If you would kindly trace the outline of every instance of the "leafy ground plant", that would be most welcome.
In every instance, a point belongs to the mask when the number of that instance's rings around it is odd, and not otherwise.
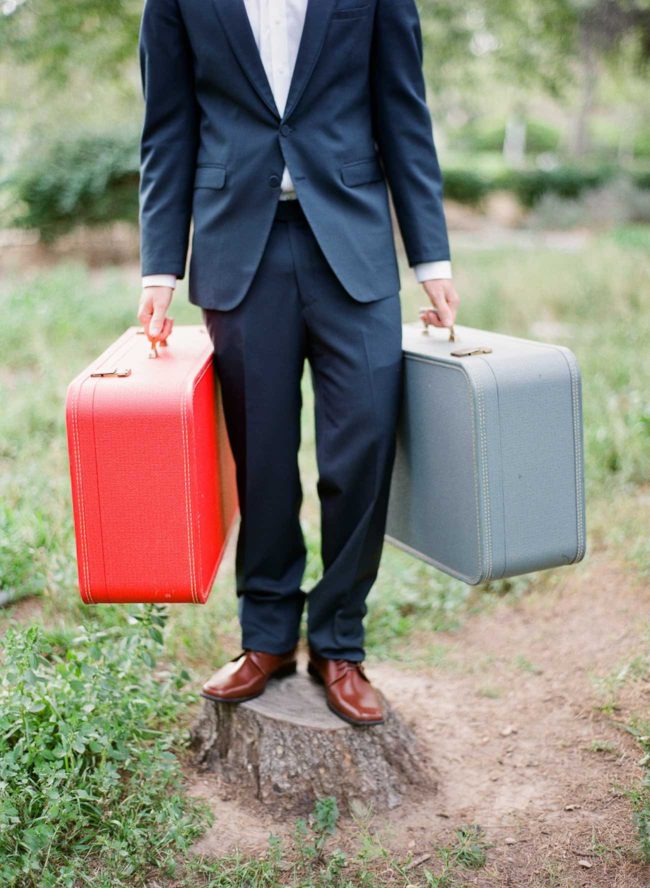
[[[172,723],[185,699],[182,687],[188,675],[159,675],[154,670],[162,641],[165,612],[156,606],[130,610],[122,625],[102,630],[50,633],[34,625],[27,629],[9,628],[4,638],[4,661],[0,676],[0,883],[7,887],[73,885],[82,874],[95,873],[95,885],[106,876],[115,887],[152,865],[160,867],[167,857],[185,846],[202,831],[206,821],[200,809],[181,795],[180,767],[170,748],[179,740]]]

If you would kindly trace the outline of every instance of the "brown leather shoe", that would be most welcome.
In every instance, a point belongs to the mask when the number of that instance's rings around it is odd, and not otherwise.
[[[297,667],[296,654],[297,647],[281,655],[247,649],[223,665],[203,686],[200,696],[213,701],[238,703],[257,697],[263,692],[270,677],[282,677],[295,673]]]
[[[343,659],[331,659],[320,656],[309,650],[308,672],[313,678],[325,686],[328,707],[337,715],[349,723],[356,725],[375,725],[384,723],[383,707],[379,695],[370,682],[361,663]]]

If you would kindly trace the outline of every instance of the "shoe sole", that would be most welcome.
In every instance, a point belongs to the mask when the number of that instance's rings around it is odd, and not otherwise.
[[[266,688],[266,684],[260,691],[254,694],[243,697],[236,698],[228,697],[221,697],[210,694],[204,691],[200,691],[200,696],[213,702],[234,703],[241,703],[259,697]],[[277,670],[269,674],[269,678],[281,678],[286,677],[295,673],[297,669],[297,663],[294,662],[281,667]]]
[[[376,720],[357,720],[343,713],[331,704],[330,700],[326,697],[326,702],[329,709],[336,715],[348,723],[355,726],[372,726],[386,723],[384,718]],[[310,676],[318,683],[323,686],[325,685],[323,678],[311,663],[308,663],[307,671]]]

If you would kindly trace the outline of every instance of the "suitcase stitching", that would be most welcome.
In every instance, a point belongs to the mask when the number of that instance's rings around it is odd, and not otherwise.
[[[206,374],[213,371],[213,348],[211,347],[209,351],[209,358],[206,359],[206,363],[203,369],[194,382],[194,390]],[[204,591],[204,583],[203,562],[199,560],[198,568],[199,572],[199,587],[197,591],[197,603],[201,603],[201,597]],[[200,513],[197,522],[197,532],[199,543],[199,551],[201,551],[201,530]],[[209,592],[206,586],[205,593]]]
[[[194,572],[192,593],[195,604],[199,604],[199,594],[200,590],[197,586],[196,577],[196,558],[194,546],[194,529],[192,525],[192,569]],[[204,367],[194,381],[192,388],[192,394],[196,388],[207,372],[210,365],[207,361]],[[188,454],[188,481],[191,494],[191,478],[189,475],[189,451]],[[200,533],[201,529],[199,523],[198,527],[199,531],[199,552],[201,549],[201,544]],[[186,392],[184,406],[187,400],[187,394]],[[189,434],[188,436],[188,452],[189,450]],[[203,575],[201,571],[201,579],[203,579]]]
[[[473,479],[475,495],[476,522],[477,530],[477,539],[479,562],[479,572],[475,578],[471,577],[477,584],[481,579],[481,568],[480,564],[481,558],[481,532],[480,521],[479,486],[477,473],[473,471]],[[465,379],[467,383],[468,396],[472,417],[472,430],[473,448],[476,453],[476,431],[474,417],[474,405],[472,395],[472,382],[464,369],[458,368]]]
[[[579,417],[578,388],[578,370],[574,362],[575,357],[571,351],[563,346],[515,337],[507,334],[496,334],[526,342],[534,342],[536,345],[559,351],[562,355],[569,369],[572,393],[574,441],[574,462],[576,470],[576,494],[577,550],[576,555],[570,563],[574,563],[584,557],[586,546],[586,536],[582,513],[584,495],[582,478],[583,468],[583,456],[581,442],[581,426]]]
[[[481,554],[481,535],[478,476],[476,472],[473,472],[473,481],[475,496],[476,524],[477,530],[477,538],[479,562],[479,573],[474,577],[468,577],[472,584],[476,584],[480,582],[482,572],[480,568]],[[474,419],[474,405],[472,395],[472,381],[469,376],[465,367],[461,367],[451,363],[446,363],[447,368],[460,372],[467,384],[468,397],[472,416],[472,424],[471,422],[473,450],[476,452],[476,431]],[[443,361],[441,365],[446,366]]]
[[[440,362],[449,368],[461,372],[466,381],[471,412],[475,414],[472,393],[472,386],[475,386],[477,393],[477,401],[479,408],[479,442],[478,453],[482,464],[486,490],[488,485],[486,450],[486,439],[484,423],[483,390],[476,379],[471,378],[465,367],[457,366],[452,363]],[[491,575],[491,515],[489,507],[489,494],[486,498],[486,539],[487,553],[485,573],[481,570],[480,563],[482,559],[480,509],[479,499],[480,491],[477,472],[473,472],[473,477],[475,496],[477,535],[479,562],[479,574],[470,578],[475,584],[489,579]],[[477,444],[474,417],[471,424],[474,453],[477,451]]]
[[[574,463],[576,471],[576,511],[577,533],[577,550],[576,555],[570,563],[574,563],[584,556],[586,539],[582,516],[582,506],[584,498],[582,480],[583,464],[582,455],[582,447],[580,446],[581,432],[579,417],[578,391],[577,387],[578,377],[577,369],[574,363],[574,354],[564,346],[560,346],[550,343],[535,343],[557,351],[562,355],[568,367],[570,375],[572,395],[572,415],[574,435]]]
[[[487,464],[487,439],[485,423],[485,415],[483,389],[478,381],[474,380],[478,396],[479,414],[480,452],[484,479],[485,499],[486,529],[486,570],[484,581],[491,579],[492,569],[492,535],[488,469]]]
[[[580,443],[581,437],[581,427],[579,415],[578,388],[579,374],[573,353],[565,347],[550,343],[546,343],[505,334],[494,334],[525,342],[532,342],[536,345],[557,351],[562,355],[568,367],[570,375],[572,404],[572,420],[574,436],[574,459],[576,482],[576,512],[577,534],[577,549],[575,557],[570,563],[575,563],[584,557],[586,546],[586,537],[582,511],[584,497],[582,477],[583,469],[583,449]]]
[[[203,378],[213,368],[212,359],[213,349],[211,348],[209,352],[209,358],[206,358],[206,362],[203,369],[194,381],[193,388],[193,393]],[[199,580],[197,588],[196,604],[205,603],[201,601],[201,596],[208,588],[204,589],[204,580],[203,563],[199,559],[198,566],[198,570]],[[197,516],[197,525],[198,547],[199,552],[201,552],[201,531],[200,512]],[[217,466],[219,466],[218,447],[217,449]]]
[[[468,395],[472,417],[471,427],[472,431],[473,450],[477,453],[477,443],[474,417],[475,413],[472,395],[472,386],[475,385],[479,398],[479,404],[482,404],[482,389],[476,380],[471,378],[466,367],[449,361],[439,361],[439,366],[443,366],[461,373],[467,384]],[[481,531],[478,475],[474,471],[473,478],[475,497],[477,535],[479,564],[482,560],[481,543]],[[491,565],[484,576],[482,570],[474,577],[466,578],[471,584],[476,584],[490,578]],[[491,521],[488,499],[488,505],[486,509],[487,527],[486,539],[491,539]],[[410,358],[428,363],[427,359],[418,354],[405,349],[404,351]],[[479,456],[483,462],[482,441],[480,441],[478,450]],[[485,434],[479,417],[479,431],[481,435]],[[487,471],[484,469],[486,487],[488,483]]]
[[[187,525],[189,564],[190,588],[192,599],[196,604],[196,590],[194,572],[194,559],[193,536],[189,502],[190,498],[189,472],[188,461],[189,463],[188,445],[186,425],[186,408],[187,392],[185,392],[182,400],[181,411],[183,446],[184,483],[185,489],[185,505]]]
[[[83,594],[83,583],[85,579],[86,587],[85,592],[89,603],[95,604],[91,588],[88,553],[83,488],[83,483],[79,443],[78,420],[78,408],[81,395],[81,390],[88,377],[84,377],[79,383],[77,392],[73,397],[71,413],[72,417],[74,452],[74,459],[77,466],[77,480],[78,494],[77,501],[80,520],[81,551],[82,557],[80,576],[80,590]],[[107,360],[128,337],[129,329],[90,366],[96,366],[100,361]],[[91,368],[86,368],[83,373],[87,373]]]
[[[190,502],[191,488],[189,446],[189,435],[187,429],[187,415],[186,411],[187,397],[187,391],[185,391],[181,407],[183,441],[184,445],[184,481],[186,493],[186,510],[188,529],[188,546],[190,558],[190,582],[192,598],[195,603],[199,603],[199,598],[196,579],[196,560],[194,542],[193,526],[191,520]],[[203,369],[193,382],[192,393],[207,371],[209,365],[207,362]]]
[[[580,443],[581,436],[581,432],[578,415],[578,383],[577,374],[574,366],[569,362],[572,384],[574,403],[574,422],[575,448],[576,480],[578,532],[578,551],[574,560],[575,562],[584,556],[585,548],[585,530],[583,522],[582,507],[584,497],[582,479],[582,447]]]
[[[101,545],[102,559],[102,572],[104,580],[104,596],[108,596],[108,585],[106,573],[106,560],[104,542],[104,535],[103,531],[100,489],[100,475],[97,454],[97,447],[95,429],[95,400],[97,392],[97,385],[93,385],[90,414],[90,421],[92,430],[93,448],[93,459],[95,467],[95,474],[98,506],[97,515],[99,530],[99,537]]]
[[[565,354],[571,375],[574,410],[575,459],[576,467],[577,518],[578,532],[578,549],[574,562],[583,557],[585,550],[585,530],[583,522],[582,507],[584,497],[582,479],[582,459],[581,432],[579,420],[578,387],[578,376],[575,367]]]
[[[576,480],[577,548],[576,555],[571,563],[575,563],[584,556],[585,546],[585,531],[582,518],[583,487],[582,482],[582,448],[580,444],[580,425],[578,415],[578,377],[575,366],[566,353],[563,347],[554,346],[562,355],[568,366],[571,380],[573,415],[574,443],[574,461],[576,469]]]
[[[469,377],[466,367],[449,361],[440,361],[438,365],[461,373],[467,384],[468,397],[472,416],[471,426],[473,449],[476,453],[476,431],[474,417],[475,413],[472,395],[472,381]],[[478,480],[477,473],[473,471],[473,480],[475,496],[476,521],[479,563],[481,560],[481,549],[480,545],[481,535]],[[451,575],[468,583],[474,585],[482,581],[482,575],[480,571],[476,576],[468,576],[454,571]],[[428,359],[415,352],[409,352],[408,349],[403,349],[405,355],[412,360],[429,363]],[[449,572],[447,566],[443,567],[441,562],[425,556],[425,560],[437,566],[445,572]],[[395,540],[396,544],[407,550],[415,552],[422,557],[422,553]]]
[[[87,548],[86,528],[85,517],[82,474],[79,449],[79,440],[77,416],[79,400],[83,381],[81,381],[77,394],[74,398],[72,406],[73,431],[74,443],[74,455],[77,468],[78,506],[78,510],[80,518],[80,526],[82,561],[81,579],[86,585],[85,592],[90,603],[94,603],[90,588]]]
[[[493,553],[494,551],[492,534],[490,534],[490,554],[491,562],[489,579],[501,579],[506,575],[508,563],[507,540],[504,532],[503,551],[503,570],[496,578],[494,575],[494,560]],[[497,411],[499,414],[500,406],[498,383],[497,378],[493,368],[488,360],[484,356],[479,358],[493,377],[497,399]],[[502,454],[501,456],[501,485],[500,489],[501,495],[500,500],[502,517],[505,529],[506,520],[505,515],[505,505],[503,500],[504,492],[503,478],[506,476],[503,471]],[[501,433],[499,429],[499,441],[501,441]],[[497,420],[497,428],[501,425]]]

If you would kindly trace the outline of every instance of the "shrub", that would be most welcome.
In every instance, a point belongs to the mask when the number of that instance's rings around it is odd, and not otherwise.
[[[484,176],[468,170],[450,169],[444,172],[444,196],[464,204],[477,205],[489,190],[489,180]]]
[[[531,207],[537,203],[544,194],[553,194],[566,198],[577,198],[584,190],[604,184],[615,172],[611,167],[602,167],[592,170],[566,165],[550,170],[509,170],[497,178],[500,187],[513,191],[524,206]]]
[[[51,143],[42,151],[36,150],[8,182],[16,194],[19,206],[14,222],[18,226],[39,229],[42,239],[50,241],[80,224],[95,225],[121,220],[137,222],[139,163],[138,139],[130,132],[120,135],[89,135]]]
[[[639,132],[634,140],[633,149],[634,157],[639,158],[650,159],[650,128],[645,128]]]
[[[650,189],[650,170],[639,170],[633,172],[632,175],[633,180],[637,187],[641,189]]]
[[[464,204],[478,205],[486,194],[496,190],[510,191],[516,195],[523,206],[530,208],[538,205],[543,198],[550,197],[567,200],[576,200],[585,193],[612,184],[619,190],[627,186],[627,191],[636,189],[640,202],[646,203],[649,195],[644,192],[650,189],[650,173],[643,170],[629,171],[613,165],[603,165],[591,168],[564,165],[548,170],[534,168],[514,169],[493,165],[492,169],[483,167],[476,159],[479,170],[458,166],[445,165],[443,169],[445,196]],[[464,158],[464,163],[471,163],[471,159]],[[632,216],[638,219],[638,213]]]
[[[570,228],[580,225],[593,227],[608,228],[636,223],[650,222],[650,203],[648,191],[635,186],[631,177],[621,177],[612,179],[600,187],[587,189],[574,199],[563,198],[553,193],[545,193],[534,207],[527,220],[528,227],[545,228]]]

